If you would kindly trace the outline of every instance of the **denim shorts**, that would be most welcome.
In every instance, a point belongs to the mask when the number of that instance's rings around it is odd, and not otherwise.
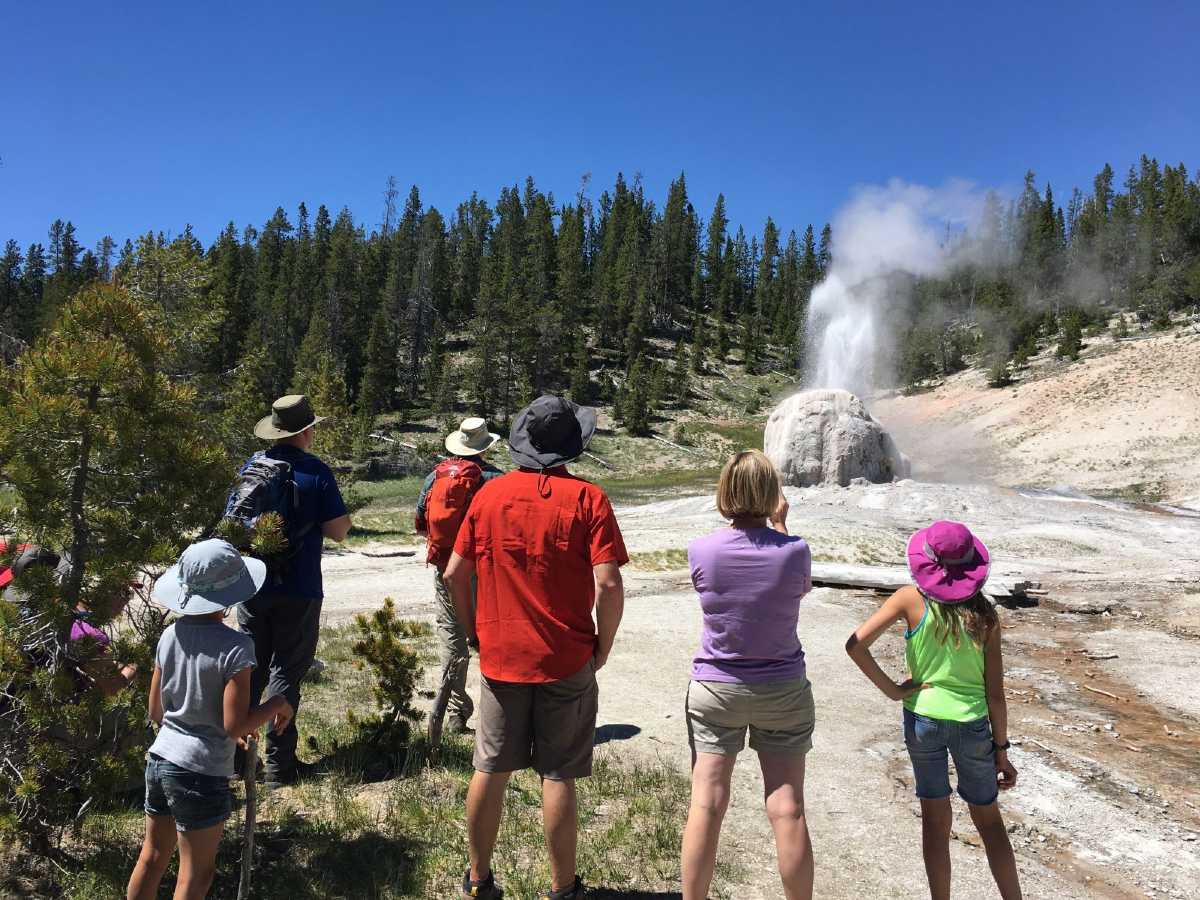
[[[958,793],[969,805],[986,806],[996,801],[998,794],[997,772],[995,766],[995,756],[989,719],[985,718],[963,723],[929,718],[904,709],[905,742],[912,762],[918,798],[931,800],[949,797],[951,793],[948,771],[948,756],[953,757],[958,778]]]
[[[177,830],[182,832],[206,829],[224,822],[232,814],[233,800],[228,777],[200,774],[178,766],[153,754],[148,754],[145,781],[146,790],[145,811],[150,816],[170,816],[174,818]]]

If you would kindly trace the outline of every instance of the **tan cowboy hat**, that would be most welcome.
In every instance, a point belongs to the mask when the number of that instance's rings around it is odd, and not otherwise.
[[[501,440],[500,435],[488,432],[484,418],[473,417],[463,420],[458,430],[451,433],[445,438],[445,446],[448,452],[457,456],[470,456],[482,454]]]
[[[264,440],[276,440],[296,435],[326,419],[315,415],[308,397],[304,395],[287,395],[276,400],[272,405],[272,414],[259,420],[254,429],[255,436]]]

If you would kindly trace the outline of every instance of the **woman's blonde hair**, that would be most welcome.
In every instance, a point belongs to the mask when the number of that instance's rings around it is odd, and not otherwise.
[[[777,473],[773,465],[763,452],[756,450],[747,450],[734,455],[723,468],[718,483],[716,501],[718,510],[723,517],[730,519],[741,517],[754,518],[768,517],[775,513],[783,497]]]

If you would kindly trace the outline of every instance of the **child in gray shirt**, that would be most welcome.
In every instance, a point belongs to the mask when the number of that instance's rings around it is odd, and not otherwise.
[[[251,709],[250,674],[256,663],[252,638],[226,626],[222,621],[229,607],[253,597],[266,579],[266,566],[260,561],[243,557],[227,542],[214,539],[191,545],[154,586],[153,599],[182,616],[165,630],[158,644],[149,698],[149,715],[161,728],[146,757],[146,831],[143,847],[128,886],[127,897],[153,900],[177,843],[182,845],[176,896],[205,897],[211,884],[224,823],[232,811],[231,777],[236,743],[272,719],[275,732],[285,728],[295,713],[284,697],[278,695]]]

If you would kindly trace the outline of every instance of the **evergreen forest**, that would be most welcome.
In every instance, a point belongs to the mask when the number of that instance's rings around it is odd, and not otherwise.
[[[493,203],[475,193],[448,213],[424,204],[416,185],[404,196],[393,177],[386,182],[378,225],[368,226],[348,209],[277,209],[262,226],[230,224],[206,247],[187,226],[176,237],[157,229],[119,245],[110,236],[85,249],[68,219],[51,223],[46,244],[7,241],[0,265],[0,348],[10,362],[50,326],[67,300],[92,282],[112,282],[159,315],[171,349],[165,364],[173,377],[191,379],[221,413],[243,412],[247,421],[283,392],[302,391],[355,427],[359,445],[380,413],[450,417],[467,407],[503,425],[532,395],[561,391],[580,402],[609,404],[628,431],[645,434],[663,403],[687,403],[689,378],[721,367],[742,366],[749,373],[804,370],[808,297],[831,265],[837,239],[830,226],[784,232],[770,217],[756,234],[731,226],[722,194],[705,218],[696,211],[683,174],[673,181],[661,206],[623,176],[592,200],[587,179],[566,203],[539,189],[533,179],[502,189]],[[1087,192],[1075,188],[1063,203],[1029,171],[1021,195],[1009,203],[989,194],[977,233],[946,238],[986,246],[943,277],[910,280],[896,328],[896,379],[909,385],[977,363],[989,366],[993,384],[1003,384],[1038,347],[1055,341],[1061,356],[1076,356],[1084,329],[1106,326],[1114,310],[1133,310],[1144,327],[1169,325],[1173,313],[1200,302],[1200,178],[1143,156],[1120,184],[1107,164]]]

